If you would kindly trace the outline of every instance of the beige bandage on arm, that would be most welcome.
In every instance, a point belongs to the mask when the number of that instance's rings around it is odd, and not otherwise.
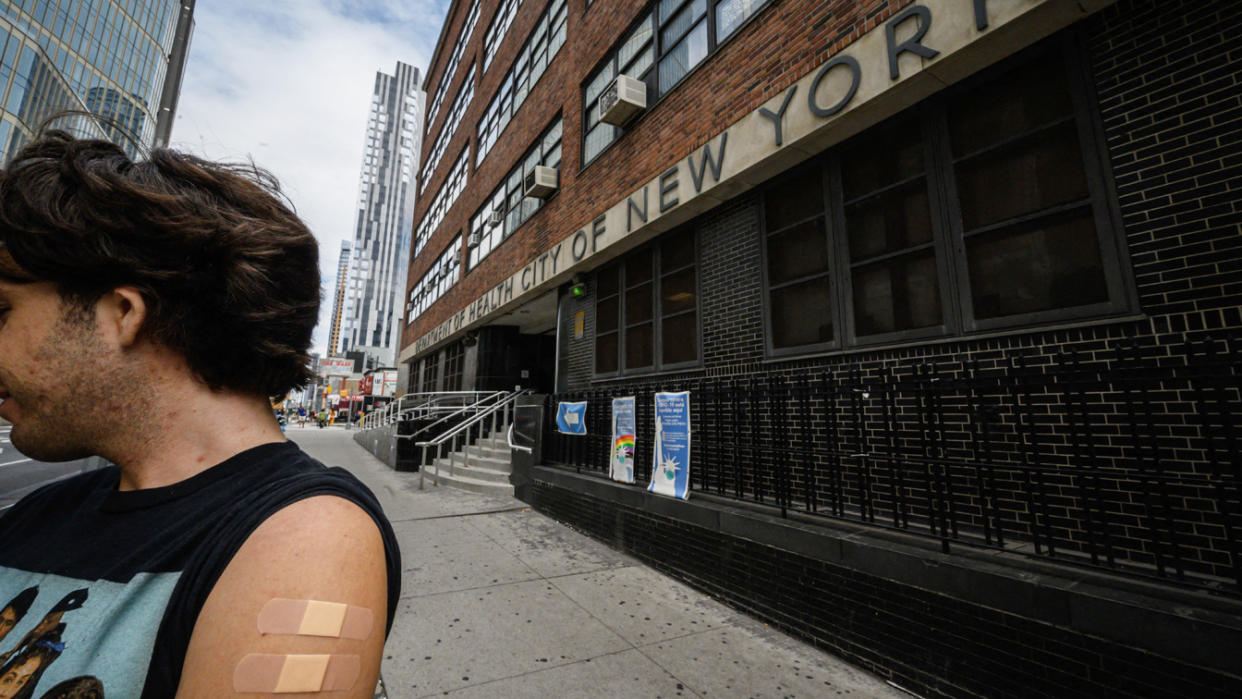
[[[259,613],[258,628],[261,633],[347,638],[361,640],[370,637],[373,625],[373,612],[368,608],[347,604],[310,600],[297,600],[274,598],[266,603]]]
[[[296,655],[250,654],[241,659],[235,669],[233,680],[234,691],[240,693],[280,693],[342,691],[351,689],[358,679],[361,669],[361,658],[357,655]]]

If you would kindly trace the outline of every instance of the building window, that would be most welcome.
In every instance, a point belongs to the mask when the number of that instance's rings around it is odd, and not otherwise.
[[[777,355],[1117,314],[1130,310],[1132,283],[1125,276],[1112,221],[1099,140],[1086,106],[1090,98],[1074,64],[1076,57],[1063,43],[1053,43],[921,104],[857,136],[770,186],[764,194],[763,237],[768,350]]]
[[[678,368],[697,364],[700,358],[696,240],[693,230],[686,230],[666,237],[656,244],[629,255],[595,274],[595,374],[600,375],[639,373]]]
[[[463,341],[456,341],[445,348],[444,375],[443,390],[453,392],[462,390],[465,347]]]
[[[481,164],[501,133],[565,42],[566,34],[566,0],[552,0],[536,24],[478,124],[476,143],[476,165]]]
[[[494,192],[472,218],[468,242],[469,252],[467,268],[472,269],[504,240],[542,207],[545,200],[524,196],[523,188],[526,175],[532,171],[537,164],[560,170],[562,122],[560,117],[540,136]],[[493,222],[497,213],[501,216],[499,222]]]
[[[764,207],[770,334],[773,347],[780,349],[796,346],[828,344],[835,341],[832,308],[832,277],[829,262],[826,215],[821,167],[815,165],[789,179],[784,188],[771,190],[769,203]]]
[[[609,55],[583,85],[583,166],[589,163],[622,134],[622,129],[600,121],[598,98],[617,75],[625,75],[646,82],[648,107],[669,92],[712,52],[734,34],[744,22],[772,0],[658,0],[647,7]]]
[[[439,388],[440,351],[437,350],[423,359],[422,391],[426,393],[437,392]]]
[[[447,64],[428,110],[425,125],[426,130],[430,129],[446,96],[448,88],[463,56],[479,16],[480,6],[480,0],[474,0],[460,35]]]
[[[462,152],[420,223],[415,233],[414,258],[419,255],[465,187],[468,177],[469,146],[467,146]]]
[[[487,30],[484,40],[484,55],[483,72],[487,70],[495,56],[513,20],[517,10],[522,0],[502,0]]]
[[[475,70],[472,65],[453,105],[420,173],[419,184],[419,195],[423,193],[431,175],[435,171],[464,115],[473,95]]]
[[[458,234],[423,276],[410,290],[407,297],[406,312],[407,324],[411,323],[454,285],[459,280],[460,274],[459,256],[462,237]]]

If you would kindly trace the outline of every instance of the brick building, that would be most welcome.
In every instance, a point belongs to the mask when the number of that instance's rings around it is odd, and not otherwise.
[[[428,104],[402,350],[412,391],[529,387],[560,400],[588,401],[586,438],[543,431],[539,457],[514,475],[519,497],[683,579],[921,694],[1047,696],[1108,694],[1222,696],[1242,694],[1242,449],[1239,350],[1242,289],[1242,111],[1239,54],[1228,33],[1242,18],[1242,3],[1150,0],[455,0],[428,70]],[[690,391],[690,499],[649,494],[655,391]],[[637,396],[636,485],[609,480],[612,397]]]

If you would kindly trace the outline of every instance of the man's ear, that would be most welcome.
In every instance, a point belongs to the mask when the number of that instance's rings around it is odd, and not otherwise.
[[[101,297],[97,306],[98,319],[122,348],[129,348],[137,341],[147,316],[147,307],[144,298],[136,287],[122,286],[114,289]]]

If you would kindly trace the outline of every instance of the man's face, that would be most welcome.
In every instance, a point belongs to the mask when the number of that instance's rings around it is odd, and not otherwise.
[[[0,278],[0,399],[0,417],[14,423],[10,438],[15,448],[36,460],[54,462],[86,457],[94,453],[92,448],[106,423],[106,406],[109,353],[95,333],[91,317],[65,303],[51,283],[37,282],[17,284]],[[110,392],[115,395],[126,388],[118,385]]]

